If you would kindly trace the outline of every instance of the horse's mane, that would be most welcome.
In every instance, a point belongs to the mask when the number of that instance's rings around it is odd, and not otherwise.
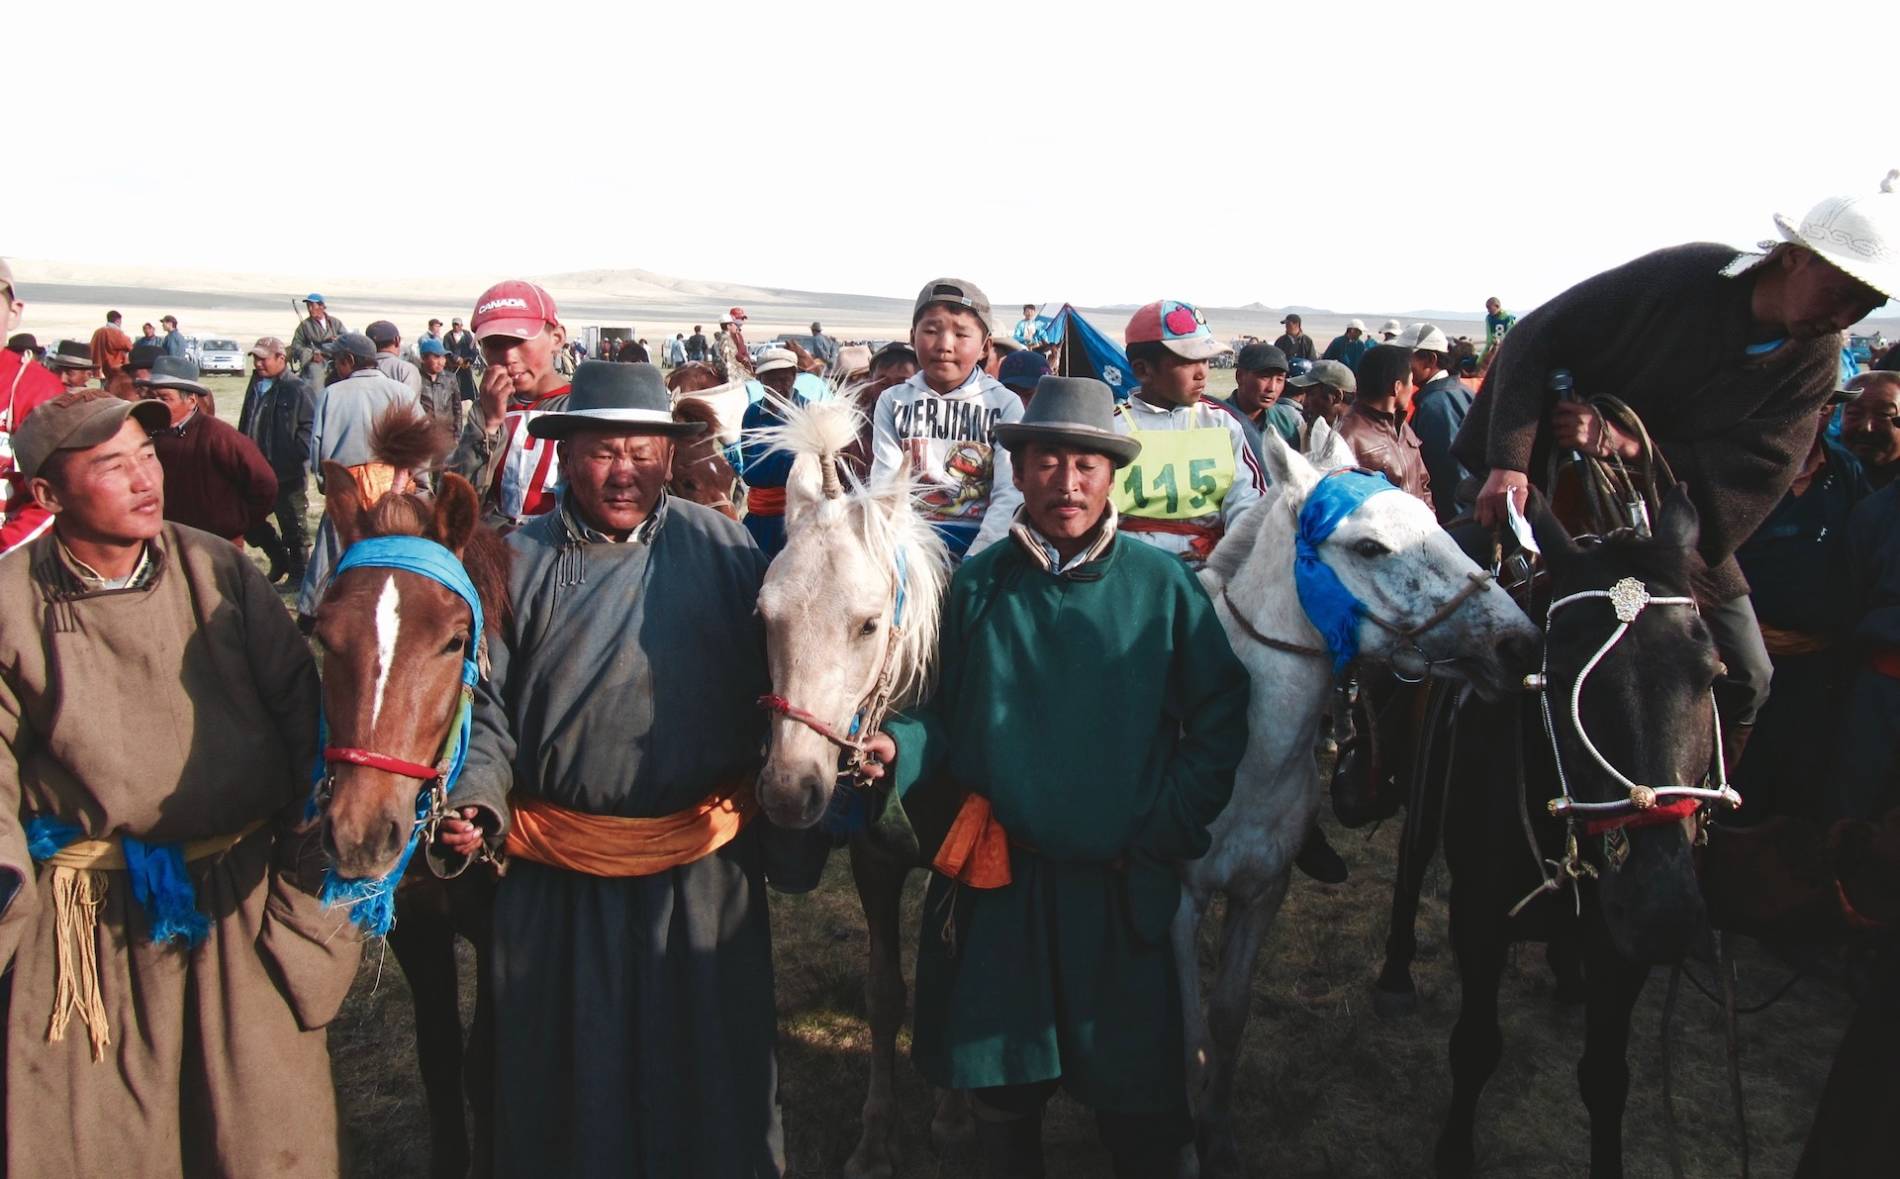
[[[388,409],[371,425],[371,450],[376,459],[405,472],[438,464],[454,441],[418,408],[400,405]],[[498,532],[478,522],[466,541],[460,558],[481,600],[487,628],[498,631],[512,614],[508,582],[513,555]],[[391,491],[365,510],[362,520],[364,536],[427,536],[434,520],[434,498],[421,492]],[[436,479],[462,478],[437,472]]]
[[[925,694],[934,676],[943,596],[950,574],[948,550],[934,528],[915,507],[915,487],[904,469],[877,483],[866,485],[838,457],[857,439],[863,415],[852,400],[838,399],[815,402],[804,406],[773,399],[784,424],[767,428],[762,435],[769,449],[812,458],[822,469],[827,464],[839,473],[839,496],[820,500],[809,512],[802,514],[787,539],[788,546],[811,526],[854,536],[875,566],[896,570],[900,555],[906,575],[905,614],[892,664],[892,708],[900,708]]]
[[[708,434],[716,434],[721,424],[717,412],[710,403],[700,398],[689,396],[682,396],[673,404],[673,420],[680,422],[702,422],[708,427]],[[706,433],[699,437],[704,438]]]
[[[371,426],[370,449],[377,460],[404,471],[429,467],[441,461],[453,447],[455,440],[418,406],[397,404],[384,411]]]

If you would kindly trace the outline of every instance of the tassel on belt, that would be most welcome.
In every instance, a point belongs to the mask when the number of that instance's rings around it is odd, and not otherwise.
[[[48,1043],[61,1043],[75,1013],[88,1030],[93,1061],[100,1061],[110,1041],[108,1018],[100,986],[97,953],[97,924],[107,894],[107,873],[131,870],[123,844],[117,840],[82,840],[68,844],[38,861],[50,870],[55,934],[55,997],[47,1033]],[[237,832],[188,842],[180,849],[187,864],[220,855],[263,827],[265,820],[259,818]]]
[[[713,853],[734,839],[759,808],[750,779],[720,787],[698,804],[666,816],[637,818],[591,814],[563,807],[539,797],[511,796],[512,821],[504,845],[507,854],[541,864],[600,877],[648,876],[690,863]]]

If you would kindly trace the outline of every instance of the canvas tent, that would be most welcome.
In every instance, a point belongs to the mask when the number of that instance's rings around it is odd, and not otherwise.
[[[1051,370],[1060,375],[1093,377],[1107,384],[1118,402],[1125,400],[1137,386],[1131,367],[1122,348],[1086,320],[1070,305],[1065,303],[1042,332],[1044,339],[1059,346]]]

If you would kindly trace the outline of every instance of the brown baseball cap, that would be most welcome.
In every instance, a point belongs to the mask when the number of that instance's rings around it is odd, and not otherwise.
[[[252,356],[258,358],[266,358],[286,354],[286,347],[282,340],[273,336],[267,336],[258,338],[250,350]]]
[[[921,319],[926,308],[935,303],[946,303],[968,309],[976,315],[987,333],[991,328],[991,307],[988,297],[974,284],[954,277],[942,277],[925,284],[916,299],[913,310],[913,326]]]
[[[36,407],[12,435],[16,466],[23,479],[37,476],[45,461],[57,451],[93,447],[116,436],[127,416],[135,418],[148,431],[160,430],[170,423],[170,410],[157,400],[126,401],[102,389],[72,390]]]

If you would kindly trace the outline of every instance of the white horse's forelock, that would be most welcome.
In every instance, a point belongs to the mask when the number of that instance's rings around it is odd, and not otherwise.
[[[906,580],[904,614],[892,658],[892,708],[900,708],[924,695],[934,675],[942,596],[949,577],[949,556],[942,540],[915,506],[915,490],[907,471],[901,470],[870,486],[839,462],[839,455],[857,439],[864,416],[852,398],[842,397],[801,406],[775,397],[772,403],[784,422],[760,432],[768,450],[792,454],[797,462],[809,458],[820,473],[828,463],[839,471],[841,494],[833,500],[814,492],[809,477],[788,484],[787,547],[799,542],[813,529],[821,529],[837,543],[854,542],[863,552],[869,566],[895,576],[901,560]],[[806,500],[794,511],[793,499]]]

